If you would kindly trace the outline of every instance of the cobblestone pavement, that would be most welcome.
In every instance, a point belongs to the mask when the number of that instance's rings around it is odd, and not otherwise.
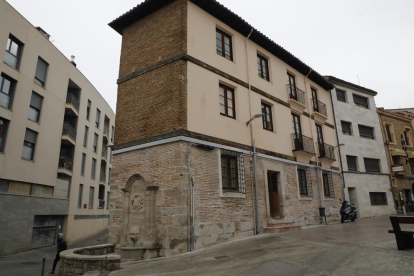
[[[326,226],[308,227],[302,231],[283,234],[265,234],[177,256],[133,263],[124,263],[122,270],[112,272],[109,276],[162,275],[211,275],[215,276],[228,275],[286,275],[290,276],[309,275],[393,275],[414,275],[414,250],[398,251],[396,245],[394,235],[386,233],[391,227],[388,216],[379,218],[359,219],[355,222],[339,223]]]
[[[0,257],[0,276],[10,275],[19,276],[36,276],[41,275],[42,259],[46,258],[45,270],[45,274],[51,271],[54,259],[56,255],[57,251],[56,245],[47,247],[4,257]],[[107,243],[108,229],[98,234],[82,240],[69,244],[68,243],[68,248],[75,248],[79,247],[88,246]],[[58,272],[59,263],[56,269]]]

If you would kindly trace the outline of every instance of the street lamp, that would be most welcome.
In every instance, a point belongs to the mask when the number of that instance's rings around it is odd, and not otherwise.
[[[259,222],[258,205],[258,201],[257,197],[258,193],[257,188],[257,172],[256,167],[257,169],[256,162],[256,156],[255,139],[253,139],[252,131],[252,127],[250,124],[251,129],[251,133],[253,150],[254,170],[254,175],[255,195],[255,219],[256,217],[255,224],[255,233],[256,235],[259,234]],[[257,114],[250,118],[250,119],[247,123],[246,121],[246,126],[250,126],[248,125],[255,119],[260,118],[264,115],[262,114]]]

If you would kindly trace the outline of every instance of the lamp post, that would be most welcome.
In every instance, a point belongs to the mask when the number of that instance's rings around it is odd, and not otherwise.
[[[258,205],[258,201],[257,194],[258,196],[257,183],[257,172],[256,159],[256,155],[255,138],[254,140],[252,136],[253,157],[254,169],[254,176],[255,196],[255,235],[258,235],[259,233],[259,218]],[[262,114],[255,114],[247,123],[246,121],[246,126],[250,126],[248,125],[255,119],[260,118],[264,115]]]

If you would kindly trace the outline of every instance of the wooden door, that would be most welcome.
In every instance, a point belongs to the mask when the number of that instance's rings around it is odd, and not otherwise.
[[[317,91],[315,89],[311,88],[312,94],[312,98],[314,105],[314,110],[315,112],[319,112],[319,107],[318,102]]]
[[[295,81],[295,77],[292,75],[288,73],[289,88],[290,90],[289,89],[290,98],[296,100],[297,100],[296,85]]]
[[[281,216],[281,212],[279,195],[278,184],[278,173],[276,172],[268,171],[268,187],[269,197],[270,213],[270,217],[275,218],[280,218]]]
[[[325,153],[324,139],[323,138],[322,126],[316,124],[317,135],[317,139],[319,151],[319,155],[320,157],[324,157],[326,156]]]

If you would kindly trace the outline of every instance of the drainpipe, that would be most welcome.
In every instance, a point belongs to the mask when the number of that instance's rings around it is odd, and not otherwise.
[[[335,129],[336,139],[337,137],[338,152],[338,156],[340,163],[340,168],[342,184],[343,200],[345,200],[345,181],[343,169],[342,158],[340,147],[339,144],[340,146],[338,131],[335,114],[335,110],[334,108],[332,95],[332,91],[331,90],[330,96],[332,109],[333,113]],[[336,89],[335,86],[334,88]]]
[[[188,148],[188,163],[190,182],[190,232],[190,236],[189,251],[194,251],[194,202],[194,191],[195,183],[192,171],[191,164],[192,166],[191,151],[191,147],[195,144],[191,144]]]
[[[320,169],[318,157],[318,152],[316,152],[316,163],[315,167],[317,171],[318,188],[319,198],[319,206],[321,209],[322,205],[321,189],[320,184]],[[306,97],[308,105],[309,111],[311,111],[311,108],[309,104],[309,99],[307,95],[308,95],[307,89],[307,85],[306,80],[311,73],[312,71],[312,69],[310,69],[309,73],[305,76],[304,80]],[[309,118],[309,122],[311,134],[312,139],[314,139],[313,130],[311,120],[311,118]],[[319,143],[318,145],[318,150],[319,148]],[[311,115],[311,112],[310,113]]]
[[[255,224],[254,231],[255,235],[259,235],[259,220],[258,199],[257,176],[257,170],[255,140],[254,141],[253,128],[252,123],[250,123],[250,134],[252,142],[253,152],[254,179],[255,192],[254,197],[252,200],[254,202],[255,208],[253,216]],[[249,117],[252,118],[251,101],[251,88],[250,81],[249,66],[248,45],[248,41],[250,37],[254,30],[253,28],[252,28],[248,36],[246,37],[245,42],[245,51],[246,65],[247,79],[249,95]]]

